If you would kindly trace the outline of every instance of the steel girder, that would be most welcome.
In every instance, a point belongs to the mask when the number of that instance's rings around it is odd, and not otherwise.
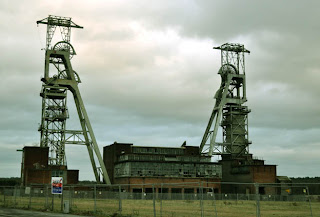
[[[218,73],[221,77],[221,84],[215,95],[216,102],[211,114],[209,121],[200,145],[200,152],[210,156],[214,155],[229,154],[236,156],[244,155],[249,153],[249,144],[251,143],[248,139],[248,119],[247,115],[251,111],[244,105],[247,100],[246,95],[245,68],[244,53],[250,53],[250,51],[246,50],[243,45],[227,43],[219,47],[213,48],[221,50],[221,67]],[[218,143],[216,139],[219,126],[222,127],[223,141]]]
[[[82,130],[75,131],[65,130],[65,123],[67,116],[63,119],[64,123],[63,127],[55,129],[62,136],[58,138],[60,150],[64,150],[65,144],[75,144],[86,145],[97,182],[100,181],[99,174],[101,172],[104,179],[107,184],[110,184],[110,180],[108,175],[95,138],[92,127],[83,102],[78,86],[78,75],[73,70],[69,57],[69,52],[67,51],[46,50],[46,55],[45,74],[42,80],[44,82],[44,86],[43,90],[58,90],[59,92],[68,90],[72,92],[79,118]],[[43,104],[43,110],[42,123],[40,129],[41,135],[45,135],[51,131],[47,128],[46,119],[43,117],[46,117],[47,106]],[[59,65],[55,67],[58,69],[57,75],[63,71],[65,75],[64,77],[54,76],[53,77],[49,76],[49,64],[57,64],[56,59]],[[46,136],[41,136],[41,147],[52,147]],[[64,103],[64,109],[59,109],[67,112],[66,103]],[[42,97],[44,101],[51,100],[46,97]],[[95,156],[97,159],[100,167],[97,167]],[[56,165],[60,165],[60,161],[56,161]],[[44,91],[41,95],[46,96]]]
[[[97,182],[100,182],[100,173],[107,184],[111,184],[109,177],[100,152],[79,90],[78,85],[81,81],[79,76],[73,69],[70,60],[76,53],[70,42],[71,34],[71,28],[84,28],[71,21],[71,18],[50,15],[47,18],[37,21],[37,24],[47,24],[45,63],[44,77],[41,79],[43,83],[41,95],[42,97],[42,114],[41,123],[39,130],[41,134],[40,147],[49,147],[50,153],[49,160],[49,164],[53,165],[66,166],[65,144],[71,144],[86,145]],[[76,107],[81,126],[81,130],[66,130],[66,120],[69,118],[67,106],[67,94],[68,90],[72,92]],[[57,42],[53,47],[51,44],[57,26],[60,30],[62,41]],[[50,66],[53,65],[56,71],[49,73]]]

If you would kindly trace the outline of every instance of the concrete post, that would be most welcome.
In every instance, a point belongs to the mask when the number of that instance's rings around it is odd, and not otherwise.
[[[142,187],[142,194],[141,195],[142,199],[145,199],[144,192],[144,187]]]
[[[200,203],[202,203],[201,198],[202,194],[201,196],[201,189],[200,185],[201,187],[201,182],[199,182],[198,191],[198,195],[197,196],[199,199],[200,204],[199,202],[199,204],[201,209],[202,204]]]
[[[312,207],[311,204],[311,200],[308,187],[306,187],[308,198],[310,209],[310,211],[311,217],[313,217]]]
[[[61,199],[61,206],[60,209],[62,213],[63,211],[63,201],[64,191],[62,186],[62,194],[60,195]]]
[[[213,201],[215,213],[215,217],[219,217],[217,215],[216,202],[214,189],[212,188],[213,197]]]
[[[54,200],[55,194],[52,194],[52,211],[54,211]]]
[[[96,197],[96,185],[94,185],[94,212],[95,214],[97,210]]]
[[[186,200],[185,199],[184,191],[185,192],[184,186],[181,190],[182,196],[182,200]]]
[[[14,208],[16,208],[16,202],[17,190],[16,186],[14,186]]]
[[[122,206],[121,195],[121,187],[119,184],[119,211],[121,215],[122,210]]]
[[[45,192],[46,196],[45,203],[45,208],[47,211],[48,207],[48,198],[49,192],[48,185],[45,185],[46,189]]]
[[[236,195],[236,203],[238,206],[238,192]]]
[[[71,212],[72,208],[72,197],[73,191],[70,185],[69,187],[69,208]]]
[[[155,188],[153,183],[152,187],[153,199],[153,207],[154,217],[156,217],[156,211],[155,198]]]
[[[201,194],[200,197],[201,195],[200,199],[201,213],[201,217],[204,217],[204,212],[203,201],[204,197],[203,192],[203,184],[204,183],[200,182],[201,186],[200,187]]]
[[[5,192],[5,187],[3,187],[3,193],[4,201],[3,199],[4,203],[3,202],[5,208],[6,205],[6,201]]]
[[[31,196],[32,192],[32,186],[30,186],[29,200],[28,210],[29,209],[31,209],[31,202],[32,198],[31,200],[32,194]]]
[[[255,187],[256,201],[256,217],[260,217],[260,201],[259,188],[259,184],[257,183],[255,183]]]
[[[160,217],[162,217],[162,201],[163,197],[162,199],[163,193],[163,183],[161,183],[161,187],[160,200]]]
[[[158,201],[159,197],[159,187],[157,187],[156,189],[155,187],[156,198]]]

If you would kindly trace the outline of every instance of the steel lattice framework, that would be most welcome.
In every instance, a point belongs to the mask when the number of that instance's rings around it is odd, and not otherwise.
[[[70,60],[76,53],[70,42],[71,28],[84,28],[71,21],[71,18],[48,15],[50,16],[37,22],[37,24],[46,24],[47,26],[44,77],[40,80],[43,82],[41,94],[42,100],[42,112],[41,123],[39,130],[41,134],[40,147],[49,147],[50,154],[49,161],[49,165],[67,166],[65,151],[65,144],[71,144],[86,145],[92,165],[97,182],[100,182],[100,173],[106,183],[110,185],[110,180],[108,175],[102,158],[87,114],[78,86],[81,81],[79,75],[74,71]],[[81,125],[82,130],[66,130],[66,121],[69,117],[67,106],[67,91],[72,92]],[[60,29],[62,41],[57,42],[53,47],[51,44],[56,28]],[[50,71],[50,66],[54,66],[52,71]],[[100,166],[97,167],[96,158]]]
[[[216,102],[212,112],[200,146],[200,151],[205,154],[212,155],[230,154],[234,157],[242,156],[249,153],[249,144],[251,143],[248,139],[248,113],[251,111],[244,105],[247,100],[246,95],[245,64],[245,53],[251,53],[240,44],[225,43],[219,47],[215,47],[213,48],[221,50],[221,67],[218,72],[221,76],[222,81],[220,87],[215,95]],[[223,139],[222,143],[216,142],[216,136],[220,125],[222,128]]]

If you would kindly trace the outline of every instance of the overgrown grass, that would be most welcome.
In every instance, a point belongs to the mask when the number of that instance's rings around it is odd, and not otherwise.
[[[133,217],[137,216],[146,217],[153,216],[155,211],[156,216],[158,216],[169,217],[188,217],[201,216],[202,209],[204,216],[215,216],[215,209],[218,217],[235,217],[242,216],[251,217],[256,217],[256,202],[243,200],[236,201],[230,200],[221,200],[217,201],[209,200],[204,200],[202,207],[200,201],[196,200],[155,200],[155,210],[154,209],[152,200],[133,200],[129,199],[121,200],[121,210],[119,210],[119,200],[111,199],[100,199],[96,200],[96,210],[94,210],[94,205],[95,203],[93,199],[73,199],[71,203],[71,213],[82,215],[89,215],[101,217],[109,216],[118,217]],[[310,216],[310,209],[309,202],[305,201],[301,202],[291,202],[283,201],[279,202],[271,201],[260,201],[260,208],[261,216],[267,217],[284,216],[297,217],[306,216]],[[52,204],[52,198],[48,198],[48,202],[46,204],[46,198],[42,197],[32,197],[30,202],[30,197],[18,197],[6,196],[0,195],[0,206],[24,209],[29,209],[43,211],[61,212],[61,198],[57,197],[54,198],[54,202]],[[312,202],[312,206],[313,216],[320,216],[320,202]]]

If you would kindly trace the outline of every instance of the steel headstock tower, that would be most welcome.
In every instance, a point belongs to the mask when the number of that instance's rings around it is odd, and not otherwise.
[[[43,82],[40,96],[42,97],[42,112],[41,123],[39,130],[41,134],[40,147],[49,147],[49,164],[53,166],[67,166],[65,151],[65,145],[69,144],[86,145],[97,182],[100,182],[100,173],[106,183],[110,185],[110,181],[89,120],[79,89],[78,85],[81,81],[79,75],[74,71],[70,60],[76,53],[70,42],[71,34],[71,28],[84,28],[71,21],[72,18],[48,15],[50,16],[37,22],[37,24],[47,24],[45,56],[45,62],[44,77],[40,80]],[[68,90],[72,93],[75,103],[81,126],[81,130],[66,130],[66,120],[69,118],[67,106],[67,94]],[[51,45],[56,29],[59,29],[62,40],[57,42],[53,46]],[[99,168],[97,165],[96,158],[98,162]]]
[[[245,53],[250,53],[243,45],[237,44],[227,43],[213,49],[221,49],[221,66],[218,73],[221,77],[221,84],[215,95],[216,102],[203,137],[200,147],[200,151],[210,156],[228,154],[235,158],[249,154],[249,146],[250,142],[248,139],[248,113],[251,111],[244,105],[247,100],[246,95],[245,61]],[[216,142],[216,136],[220,125],[222,128],[223,139],[222,143]],[[207,144],[209,148],[204,149]]]

